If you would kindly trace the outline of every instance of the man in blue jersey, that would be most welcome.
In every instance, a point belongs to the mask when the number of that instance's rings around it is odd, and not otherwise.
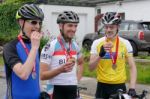
[[[44,15],[42,11],[39,7],[34,4],[26,4],[19,8],[19,9],[16,14],[16,18],[18,23],[20,27],[20,31],[18,37],[14,40],[8,43],[4,46],[4,51],[3,55],[5,66],[6,72],[7,88],[6,99],[39,99],[40,95],[39,73],[39,52],[40,40],[42,37],[41,29],[43,18],[44,20]]]
[[[54,85],[54,89],[53,96],[54,99],[76,99],[77,87],[78,81],[81,79],[83,70],[83,60],[81,52],[79,47],[75,41],[73,39],[74,36],[79,22],[79,18],[77,14],[75,12],[69,11],[64,11],[64,12],[58,15],[57,22],[59,26],[60,31],[60,35],[55,39],[47,43],[43,49],[42,48],[41,57],[41,75],[41,79],[44,80],[49,80],[49,83],[53,85]]]

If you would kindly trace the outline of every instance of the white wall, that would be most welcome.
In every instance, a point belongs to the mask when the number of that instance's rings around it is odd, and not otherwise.
[[[104,13],[108,11],[114,11],[121,12],[125,12],[125,19],[128,20],[143,20],[150,21],[150,0],[143,0],[139,1],[134,1],[130,2],[132,1],[128,2],[122,2],[122,4],[120,7],[119,5],[114,3],[112,4],[102,4],[98,6],[101,8],[102,13]]]
[[[43,24],[43,29],[42,29],[46,34],[48,29],[48,31],[49,31],[51,35],[55,35],[55,37],[59,34],[59,30],[58,25],[56,22],[58,14],[59,14],[64,11],[70,11],[70,10],[75,12],[79,15],[80,21],[80,22],[77,29],[76,35],[75,39],[76,37],[77,42],[81,45],[81,43],[85,34],[88,33],[94,32],[94,22],[95,12],[95,8],[91,7],[82,7],[68,6],[52,5],[40,5],[40,6],[42,9],[45,15],[45,16]]]

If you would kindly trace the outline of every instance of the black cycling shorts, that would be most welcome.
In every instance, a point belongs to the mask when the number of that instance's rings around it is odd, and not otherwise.
[[[95,95],[96,99],[109,99],[109,98],[112,94],[116,94],[118,89],[122,89],[125,93],[126,92],[126,88],[125,83],[117,84],[108,84],[99,82],[97,83],[97,87],[96,94]]]
[[[53,98],[54,99],[76,99],[77,95],[77,86],[75,85],[54,85]]]

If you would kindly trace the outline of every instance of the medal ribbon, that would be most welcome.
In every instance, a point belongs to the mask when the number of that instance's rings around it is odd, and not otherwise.
[[[21,44],[25,50],[25,51],[28,56],[29,52],[29,51],[22,39],[22,36],[20,35],[18,35],[18,39],[21,43]],[[35,64],[34,62],[34,66],[32,70],[32,73],[35,73],[36,72],[35,68]]]
[[[114,65],[116,65],[116,61],[118,56],[118,51],[119,47],[118,49],[119,45],[119,37],[117,35],[116,44],[116,51],[115,56],[114,58],[112,54],[112,50],[111,48],[109,52],[111,57],[111,58],[113,66]]]
[[[70,52],[72,47],[71,46],[71,42],[69,42],[69,51],[66,49],[63,43],[61,38],[60,37],[59,35],[58,40],[63,50],[64,52],[65,50],[65,55],[67,59],[67,60],[73,56],[70,54]]]

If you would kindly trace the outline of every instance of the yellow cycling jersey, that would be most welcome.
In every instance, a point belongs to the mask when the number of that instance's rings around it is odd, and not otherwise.
[[[97,65],[98,65],[96,70],[97,72],[97,78],[98,82],[106,83],[110,84],[114,84],[125,83],[126,79],[126,58],[130,56],[132,56],[133,52],[132,46],[131,45],[128,40],[122,39],[124,38],[119,37],[118,54],[116,62],[116,67],[117,65],[116,69],[113,69],[112,67],[113,63],[112,65],[112,59],[110,53],[111,52],[106,52],[105,56],[101,59]],[[98,39],[93,42],[91,49],[91,54],[96,54],[98,55],[100,51],[101,46],[106,42],[106,37],[104,37],[99,39]],[[116,40],[115,40],[111,43],[113,43],[112,54],[113,58],[115,56],[116,52]]]

